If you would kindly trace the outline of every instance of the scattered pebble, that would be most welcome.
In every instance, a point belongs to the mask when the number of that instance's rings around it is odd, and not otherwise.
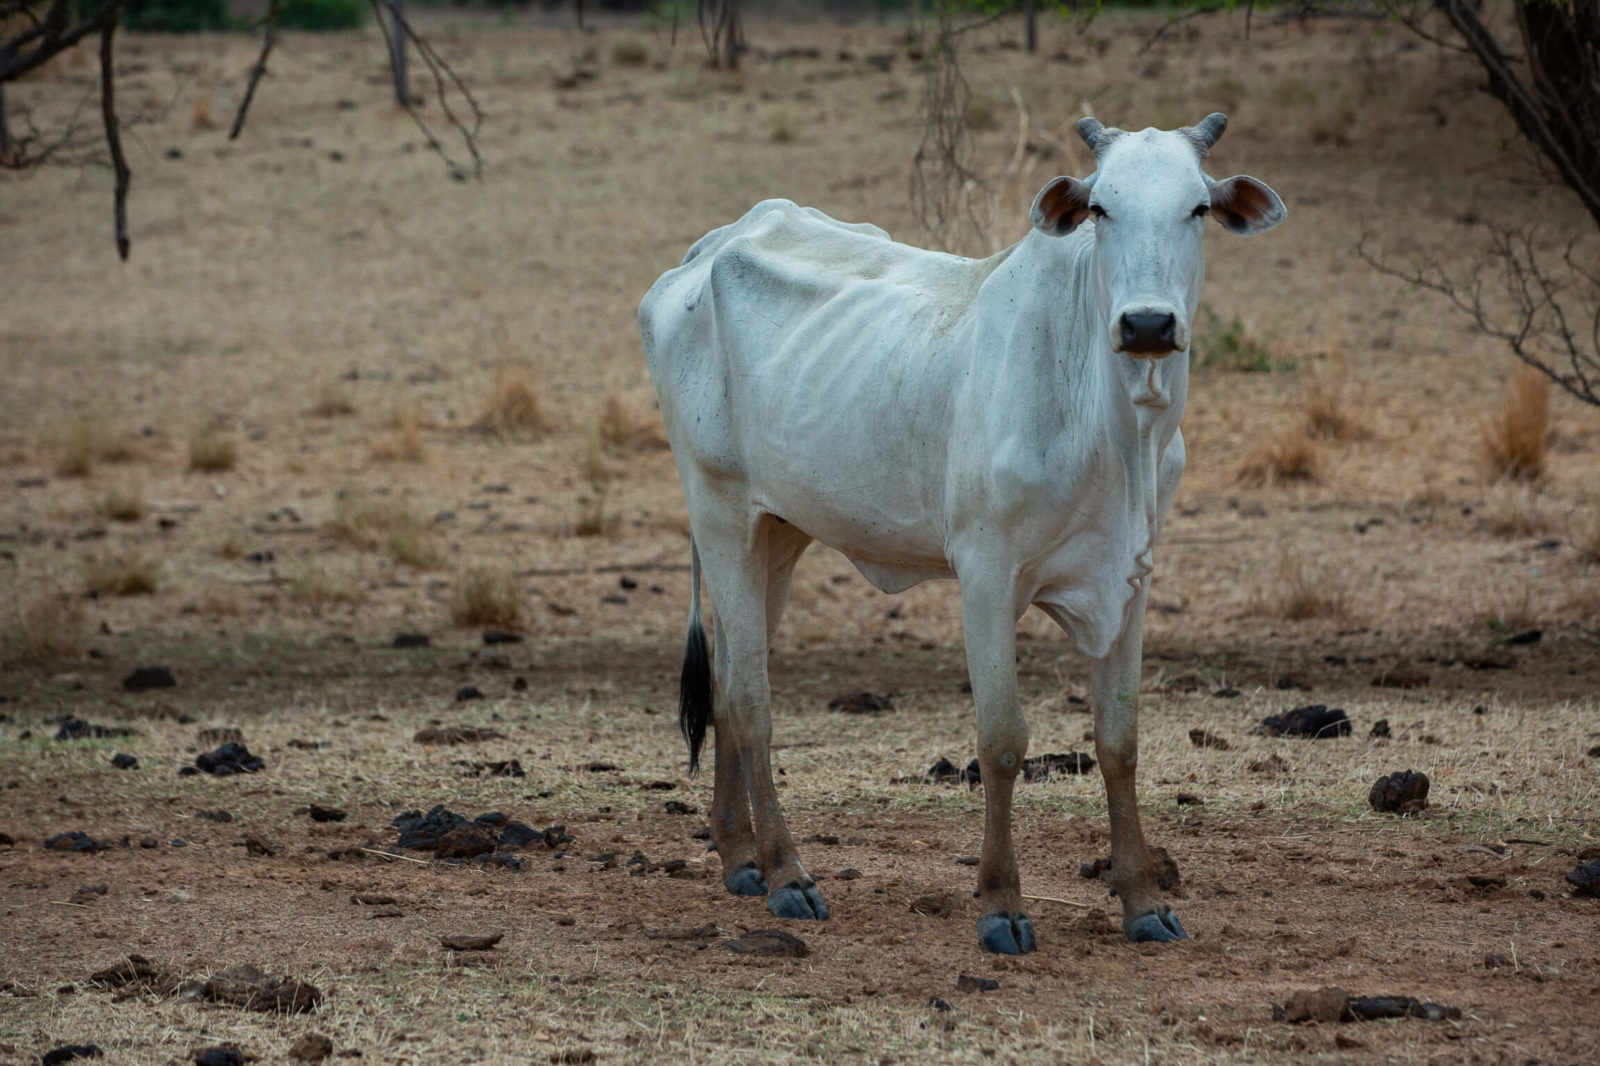
[[[491,629],[483,631],[482,638],[484,644],[490,646],[502,644],[518,644],[524,641],[523,635],[518,633]]]
[[[44,840],[43,847],[47,850],[75,852],[92,852],[110,850],[110,844],[98,840],[81,831],[71,831],[66,833],[58,834]]]

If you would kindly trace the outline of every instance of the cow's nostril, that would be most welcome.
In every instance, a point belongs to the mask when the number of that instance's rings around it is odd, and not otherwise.
[[[1137,354],[1165,354],[1176,350],[1176,316],[1169,312],[1128,312],[1121,316],[1121,329],[1124,351]]]

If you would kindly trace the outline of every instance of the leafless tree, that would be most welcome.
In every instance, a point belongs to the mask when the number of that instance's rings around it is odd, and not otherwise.
[[[125,0],[0,0],[0,169],[28,170],[51,164],[82,165],[92,163],[108,165],[114,174],[114,235],[119,256],[126,261],[131,249],[126,205],[132,176],[122,148],[121,133],[131,122],[117,113],[114,39],[123,19]],[[456,177],[482,173],[477,138],[483,113],[460,75],[404,17],[400,0],[370,0],[391,55],[400,104],[413,116],[431,148],[444,159]],[[92,37],[98,37],[100,126],[105,155],[88,150],[81,107],[49,131],[35,127],[31,113],[7,108],[5,86],[40,69],[57,56]],[[447,124],[464,146],[471,163],[462,163],[451,155],[442,139],[416,111],[416,101],[405,88],[404,42],[415,49],[432,79],[434,92]],[[262,46],[228,137],[237,139],[275,44],[280,0],[272,0],[264,25]]]
[[[737,69],[745,44],[739,0],[697,0],[697,18],[702,36],[708,51],[712,68],[730,70]]]
[[[1600,407],[1600,0],[1518,0],[1512,4],[1515,34],[1491,28],[1484,8],[1465,0],[1389,0],[1389,13],[1421,36],[1471,55],[1486,76],[1485,91],[1503,105],[1536,153],[1535,160],[1549,180],[1568,189],[1592,219],[1595,228],[1551,245],[1533,229],[1488,225],[1489,245],[1485,259],[1464,269],[1449,269],[1433,258],[1398,266],[1362,240],[1361,256],[1384,272],[1445,296],[1485,333],[1504,342],[1518,359],[1542,372],[1576,399]],[[1497,282],[1486,290],[1487,277]]]

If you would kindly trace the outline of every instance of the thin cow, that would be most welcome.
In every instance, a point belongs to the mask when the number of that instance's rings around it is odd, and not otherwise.
[[[1216,113],[1191,128],[1126,132],[1084,118],[1077,127],[1097,163],[1089,178],[1056,177],[1036,196],[1029,234],[989,259],[968,259],[898,244],[874,225],[843,223],[785,200],[768,200],[703,238],[647,292],[640,309],[641,337],[688,506],[693,584],[679,714],[694,770],[709,722],[715,727],[715,793],[709,822],[730,893],[765,896],[778,918],[827,919],[829,909],[802,864],[780,809],[770,769],[768,642],[777,630],[797,560],[815,539],[840,551],[878,588],[894,593],[931,578],[957,578],[986,806],[977,928],[983,949],[1010,955],[1034,950],[1011,841],[1011,797],[1030,737],[1018,698],[1014,626],[1030,604],[1043,609],[1092,663],[1095,744],[1109,799],[1113,886],[1123,905],[1123,931],[1131,941],[1183,939],[1186,932],[1157,889],[1137,810],[1135,775],[1143,621],[1156,544],[1185,460],[1179,422],[1187,395],[1190,331],[1203,283],[1203,223],[1208,214],[1238,236],[1265,232],[1286,217],[1280,197],[1251,176],[1212,180],[1201,165],[1227,123]],[[701,575],[713,609],[709,652],[701,613]]]

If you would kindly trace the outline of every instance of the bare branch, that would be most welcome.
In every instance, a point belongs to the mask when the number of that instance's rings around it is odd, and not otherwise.
[[[105,127],[106,140],[115,174],[114,209],[115,236],[119,257],[124,261],[128,260],[131,248],[127,220],[127,199],[131,176],[122,148],[119,125],[115,107],[114,38],[122,14],[123,0],[113,0],[107,10],[101,30],[100,49],[102,115]]]
[[[279,0],[271,0],[265,23],[262,47],[256,63],[252,69],[245,93],[241,101],[233,124],[228,135],[229,140],[237,139],[243,127],[247,113],[259,82],[266,70],[266,62],[276,42],[276,30],[279,11]]]
[[[387,11],[394,25],[414,46],[433,80],[435,95],[448,124],[460,137],[471,158],[470,173],[481,178],[483,162],[476,142],[483,118],[481,108],[463,79],[426,38],[418,34],[393,0],[369,0],[391,56],[395,45],[390,22],[382,16]],[[404,102],[405,110],[413,119],[428,145],[451,169],[453,175],[464,178],[469,169],[456,161],[443,143],[407,98]],[[456,111],[451,102],[453,96],[463,100],[470,111],[470,126]]]

